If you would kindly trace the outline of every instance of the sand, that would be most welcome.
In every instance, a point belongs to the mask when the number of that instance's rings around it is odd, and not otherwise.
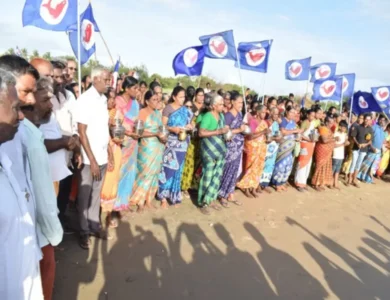
[[[54,300],[91,299],[113,300],[128,299],[200,299],[204,300],[255,299],[390,299],[390,222],[389,183],[378,182],[374,185],[362,184],[360,189],[342,186],[340,191],[330,190],[319,193],[313,190],[306,193],[300,193],[291,188],[285,193],[262,194],[256,199],[246,199],[238,190],[235,195],[245,204],[240,207],[234,205],[205,217],[187,198],[181,207],[129,215],[128,219],[121,221],[119,227],[110,231],[114,238],[110,241],[92,240],[92,248],[88,251],[78,247],[76,234],[65,236],[62,245],[63,251],[56,251],[57,269],[54,296]]]

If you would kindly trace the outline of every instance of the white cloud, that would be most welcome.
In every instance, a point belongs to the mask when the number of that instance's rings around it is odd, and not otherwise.
[[[274,23],[262,21],[262,15],[256,14],[256,18],[250,12],[232,13],[227,10],[214,11],[205,9],[198,3],[191,0],[152,0],[128,3],[124,0],[116,0],[117,4],[110,2],[97,1],[93,3],[95,17],[116,61],[117,54],[125,64],[132,65],[146,64],[151,74],[155,72],[173,77],[172,60],[176,53],[187,47],[200,44],[198,36],[233,29],[236,43],[243,41],[255,41],[273,38],[274,42],[269,63],[269,71],[266,75],[265,94],[305,93],[307,82],[289,82],[284,79],[284,65],[287,60],[312,56],[312,63],[329,62],[338,62],[338,74],[355,72],[357,76],[357,89],[369,89],[372,85],[390,84],[390,64],[388,60],[389,51],[384,47],[373,53],[367,53],[364,41],[358,44],[351,43],[348,35],[341,39],[334,38],[330,39],[296,29],[288,22],[280,22],[276,17]],[[72,54],[66,33],[45,31],[34,27],[22,28],[20,17],[24,0],[16,0],[11,4],[6,4],[0,15],[0,33],[2,37],[0,52],[17,45],[21,48],[37,49],[42,53],[49,51],[56,55]],[[239,76],[233,61],[205,59],[204,74],[214,76],[218,81],[239,83]],[[264,74],[242,70],[244,84],[261,93],[263,90]],[[97,38],[97,58],[105,64],[112,64],[100,38]],[[172,10],[172,6],[182,8],[180,3],[191,5],[191,9]],[[87,6],[87,1],[83,0],[83,7]],[[374,41],[369,42],[375,45]]]

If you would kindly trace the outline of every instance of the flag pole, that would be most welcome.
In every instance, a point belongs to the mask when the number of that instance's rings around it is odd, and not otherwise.
[[[340,108],[340,116],[342,112],[343,100],[343,93],[344,95],[343,89],[341,93]]]
[[[350,124],[351,122],[352,115],[353,101],[354,95],[352,95],[351,98],[350,108],[349,119],[349,125],[352,125]]]
[[[82,91],[81,86],[81,79],[82,81],[81,74],[81,22],[80,17],[81,19],[80,12],[80,0],[77,0],[77,26],[78,40],[77,44],[78,60],[78,81],[79,93],[81,94]]]
[[[246,98],[243,83],[241,71],[241,66],[238,52],[238,48],[236,47],[235,47],[237,59],[237,63],[239,71],[240,85],[241,83],[242,91],[242,95],[244,100],[244,104],[245,116],[247,113],[247,109]]]
[[[106,49],[108,53],[110,58],[113,65],[115,65],[115,63],[112,56],[110,51],[104,38],[103,37],[102,33],[101,32],[100,30],[99,33]]]
[[[266,80],[266,73],[263,73],[263,79],[262,94],[262,105],[264,105],[265,90]]]
[[[197,88],[200,88],[202,77],[202,75],[200,75],[199,78],[199,80]]]

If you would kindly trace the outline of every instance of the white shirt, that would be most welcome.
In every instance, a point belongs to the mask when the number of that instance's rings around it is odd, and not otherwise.
[[[104,95],[100,95],[93,85],[88,90],[81,95],[77,102],[75,113],[75,118],[78,123],[87,125],[86,134],[93,154],[99,166],[107,164],[108,158],[108,154],[107,150],[109,141],[109,128],[108,124],[109,120],[109,115],[107,107],[107,99]],[[90,165],[90,162],[83,147],[82,147],[81,151],[84,164]]]
[[[69,164],[69,157],[67,149],[61,149],[56,151],[49,154],[49,158],[51,174],[53,182],[57,182],[73,174],[69,170],[68,166]],[[49,140],[53,140],[62,138],[61,130],[54,114],[52,114],[49,122],[40,126],[39,129],[43,134],[45,139]]]
[[[0,184],[1,188],[0,197],[0,285],[0,299],[25,300],[39,300],[43,299],[41,278],[40,277],[39,262],[42,257],[41,251],[38,243],[35,210],[35,198],[32,189],[30,174],[27,158],[24,151],[24,125],[22,121],[19,127],[19,131],[13,140],[0,145]]]
[[[336,159],[344,159],[344,146],[340,146],[342,147],[338,147],[333,150],[333,158]],[[346,133],[342,133],[338,131],[336,133],[335,131],[334,138],[339,137],[339,141],[335,143],[336,147],[338,145],[345,144],[346,140]]]
[[[66,94],[66,98],[62,93],[59,93],[59,99],[55,96],[52,97],[51,102],[53,105],[53,111],[57,121],[58,122],[62,132],[62,135],[71,136],[74,134],[77,134],[77,125],[74,118],[74,110],[77,102],[73,94],[69,91],[65,90]]]

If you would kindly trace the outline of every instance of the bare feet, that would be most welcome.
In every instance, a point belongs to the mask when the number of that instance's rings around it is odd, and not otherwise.
[[[266,193],[271,194],[272,193],[272,189],[268,186],[263,189]]]
[[[174,203],[174,208],[179,208],[181,204],[180,203],[176,203],[175,205]]]
[[[251,190],[250,188],[250,194],[252,194],[254,198],[257,198],[258,196],[255,191],[256,190],[252,188]]]
[[[152,203],[148,202],[146,203],[145,204],[145,208],[146,208],[150,210],[155,210],[156,208]]]
[[[248,198],[253,198],[253,196],[250,192],[249,189],[244,189],[243,191],[244,195]]]
[[[161,208],[164,209],[168,209],[169,206],[167,200],[165,199],[164,198],[161,202]]]
[[[143,205],[139,204],[137,208],[137,213],[142,214],[144,211],[144,205],[142,204]]]

